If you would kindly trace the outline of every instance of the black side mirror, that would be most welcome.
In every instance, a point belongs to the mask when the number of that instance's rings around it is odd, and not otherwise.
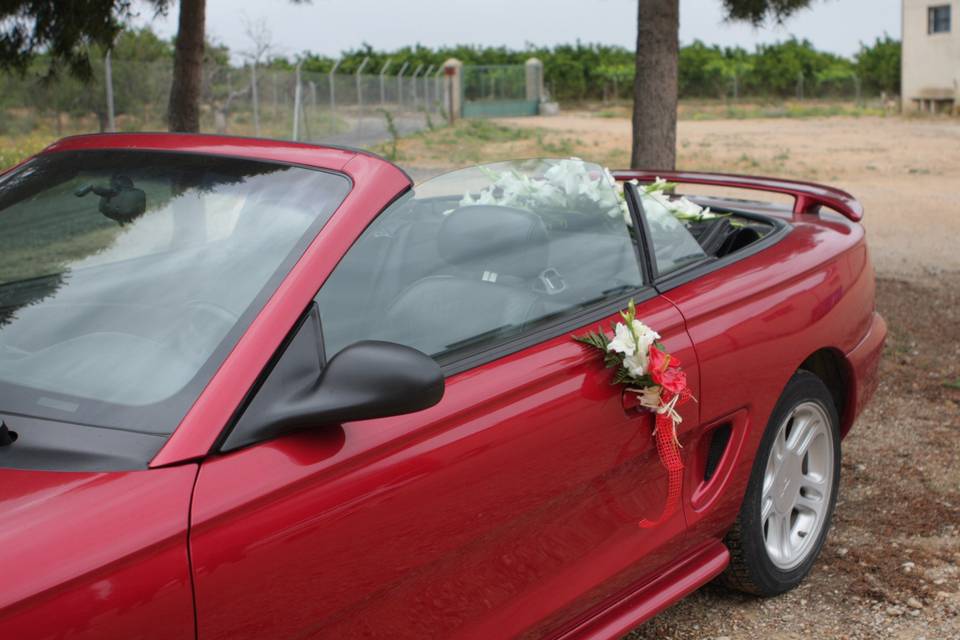
[[[426,409],[438,403],[444,394],[444,377],[438,364],[428,356],[412,348],[394,343],[377,341],[362,341],[346,347],[329,361],[321,376],[314,393],[304,402],[310,421],[318,423],[336,423],[406,414]]]
[[[281,357],[223,444],[220,450],[227,451],[291,431],[338,424],[343,422],[401,415],[429,408],[440,401],[445,389],[443,372],[435,361],[419,351],[399,344],[377,341],[364,341],[348,346],[333,357],[319,374],[319,321],[314,310],[308,315]]]

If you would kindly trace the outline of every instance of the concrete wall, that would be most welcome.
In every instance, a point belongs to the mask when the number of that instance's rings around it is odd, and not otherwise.
[[[902,99],[904,112],[920,109],[931,110],[936,109],[941,111],[960,107],[960,0],[903,0],[903,30]],[[951,4],[951,30],[946,33],[928,34],[928,7]]]

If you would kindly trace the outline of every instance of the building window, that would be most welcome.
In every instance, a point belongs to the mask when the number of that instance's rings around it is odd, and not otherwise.
[[[932,34],[939,33],[946,33],[951,31],[951,9],[950,5],[941,5],[939,6],[933,6],[928,8],[928,33]]]

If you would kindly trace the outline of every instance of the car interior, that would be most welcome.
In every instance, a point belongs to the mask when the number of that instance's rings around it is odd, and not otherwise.
[[[465,349],[483,347],[642,286],[635,236],[619,217],[566,211],[529,211],[497,205],[460,206],[459,197],[406,198],[381,215],[342,260],[318,296],[328,359],[353,342],[369,338],[399,342],[444,360]],[[771,232],[773,225],[754,218],[727,216],[690,224],[684,232],[687,241],[698,247],[696,261],[714,259],[735,253]]]

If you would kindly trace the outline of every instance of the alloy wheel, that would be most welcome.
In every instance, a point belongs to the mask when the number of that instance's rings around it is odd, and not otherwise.
[[[760,520],[765,548],[772,563],[781,570],[788,571],[800,565],[816,546],[816,542],[827,518],[832,489],[835,452],[827,414],[819,404],[814,402],[804,402],[797,405],[780,425],[768,458],[761,495],[761,516]]]

